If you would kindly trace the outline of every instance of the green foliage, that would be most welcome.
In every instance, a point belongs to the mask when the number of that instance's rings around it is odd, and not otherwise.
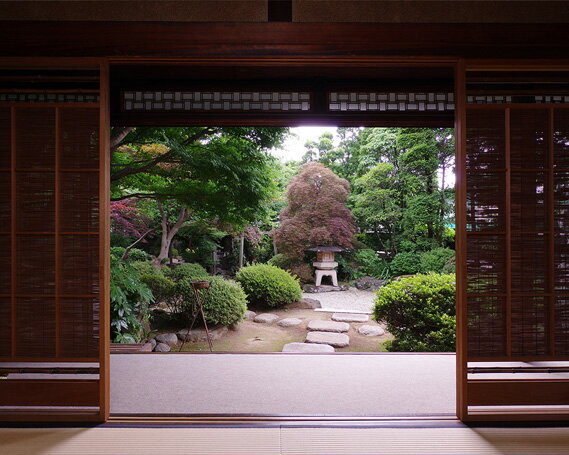
[[[282,306],[300,300],[302,295],[301,289],[298,280],[286,271],[277,267],[265,264],[249,266],[240,269],[236,276],[236,280],[241,284],[248,297],[251,304],[256,307],[268,307],[273,308]]]
[[[151,275],[164,276],[163,271],[159,268],[153,266],[151,262],[147,261],[137,261],[131,263],[132,267],[138,271],[139,275]]]
[[[420,271],[423,273],[433,272],[438,273],[444,273],[443,270],[448,261],[455,256],[455,251],[447,248],[437,248],[430,251],[425,252],[421,253],[420,258]],[[454,270],[450,272],[450,273],[454,273]]]
[[[419,272],[420,268],[419,257],[416,253],[408,252],[403,252],[397,254],[394,258],[390,264],[390,268],[392,276],[396,276],[412,274]]]
[[[162,275],[158,274],[143,274],[140,278],[143,283],[150,288],[157,304],[160,303],[165,303],[169,308],[171,313],[175,313],[180,311],[180,300],[177,294],[176,284],[173,280],[169,279]]]
[[[204,290],[198,291],[202,300],[203,308],[205,317],[208,324],[219,325],[229,325],[242,320],[247,309],[247,296],[240,285],[226,280],[220,277],[209,277],[210,286]],[[184,310],[188,318],[192,317],[192,313],[195,309],[195,300],[190,280],[182,279],[178,284],[179,291],[184,297]]]
[[[193,263],[183,263],[172,269],[167,269],[165,273],[167,277],[176,282],[183,280],[196,281],[208,276],[208,274],[204,267],[199,264]]]
[[[142,326],[142,321],[147,315],[148,304],[154,299],[151,291],[146,284],[141,281],[138,271],[129,263],[111,254],[110,298],[111,308],[111,337],[114,342],[125,343],[129,343],[138,341]]]
[[[144,251],[140,249],[133,248],[129,250],[126,260],[130,262],[139,262],[146,261],[150,259],[149,255]],[[126,250],[126,248],[119,246],[111,247],[110,254],[118,258],[122,258]]]
[[[290,258],[287,256],[281,253],[274,255],[267,263],[268,265],[272,265],[273,266],[278,267],[284,270],[289,270],[292,264]]]
[[[395,340],[388,346],[388,350],[393,351],[442,352],[450,352],[455,351],[455,297],[456,293],[455,278],[453,274],[446,275],[432,274],[424,275],[420,274],[394,281],[378,290],[375,302],[374,315],[375,320],[385,322],[389,332],[395,336]]]
[[[450,274],[455,273],[456,269],[456,257],[454,256],[448,260],[443,267],[441,273],[446,274]]]
[[[389,273],[389,268],[387,262],[380,258],[374,250],[370,249],[357,250],[355,254],[355,258],[358,265],[358,270],[361,276],[371,276],[377,278],[384,279]]]

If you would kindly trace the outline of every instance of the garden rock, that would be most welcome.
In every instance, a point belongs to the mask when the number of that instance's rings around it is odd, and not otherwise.
[[[171,351],[171,347],[167,344],[163,343],[157,343],[156,347],[154,348],[154,352],[169,352]]]
[[[292,304],[287,305],[287,309],[316,309],[321,308],[321,303],[319,300],[308,298],[304,298],[300,300],[301,301],[290,303]]]
[[[147,343],[149,343],[153,346],[151,347],[154,348],[156,346],[157,342],[154,338],[152,338],[148,340]]]
[[[263,313],[258,315],[254,318],[254,322],[259,323],[264,323],[271,324],[279,319],[279,316],[276,315],[271,313]]]
[[[381,336],[385,334],[385,330],[381,327],[380,326],[368,325],[361,325],[357,330],[359,334],[366,336]]]
[[[188,329],[183,329],[177,332],[177,337],[180,341],[185,342],[207,342],[207,334],[204,328],[199,328],[197,329],[192,329],[191,331]],[[210,340],[214,341],[220,339],[228,330],[228,328],[224,326],[209,329]]]
[[[306,338],[305,343],[323,344],[327,344],[336,347],[340,348],[349,346],[349,337],[345,334],[341,333],[337,333],[325,332],[313,331],[315,332],[308,332]]]
[[[164,343],[170,346],[175,346],[178,342],[178,338],[176,334],[174,333],[164,333],[156,336],[156,341],[160,343]]]
[[[344,291],[348,291],[350,287],[345,285],[339,286],[322,285],[320,286],[310,285],[306,285],[304,286],[303,287],[303,291],[307,293],[320,293],[325,292]]]
[[[152,352],[154,348],[154,346],[150,343],[143,343],[140,349],[141,352]]]
[[[248,320],[250,321],[254,320],[254,319],[257,315],[258,314],[252,311],[248,310],[245,312],[244,319],[244,320]]]
[[[357,280],[354,284],[357,289],[362,290],[377,290],[385,284],[385,280],[378,279],[373,277],[367,276]]]
[[[369,321],[369,316],[365,314],[349,313],[334,313],[331,318],[333,321],[346,322],[357,322],[361,323]]]
[[[283,346],[282,352],[300,353],[323,352],[335,352],[334,347],[326,344],[315,344],[294,342],[292,343],[288,343]]]
[[[285,318],[279,321],[278,321],[277,325],[281,326],[282,327],[290,327],[298,325],[302,322],[302,320],[297,318]]]
[[[345,322],[340,322],[317,320],[311,320],[306,328],[310,331],[331,332],[341,333],[339,332],[347,332],[349,329],[349,324]]]

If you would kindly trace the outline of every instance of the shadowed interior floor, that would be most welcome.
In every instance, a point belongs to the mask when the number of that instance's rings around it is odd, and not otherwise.
[[[218,414],[387,416],[455,415],[455,356],[451,354],[390,354],[360,355],[232,354],[149,354],[111,354],[111,411],[112,415],[135,414],[180,414],[185,415]]]

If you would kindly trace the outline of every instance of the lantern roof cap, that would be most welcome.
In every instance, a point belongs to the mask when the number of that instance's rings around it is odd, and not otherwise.
[[[337,246],[314,246],[316,247],[309,248],[308,251],[325,252],[341,252],[345,249]]]

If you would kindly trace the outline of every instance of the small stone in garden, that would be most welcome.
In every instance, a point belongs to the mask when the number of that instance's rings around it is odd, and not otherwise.
[[[281,320],[276,324],[282,327],[289,327],[299,325],[302,321],[301,319],[295,318],[285,318]]]
[[[381,327],[377,325],[378,326],[370,325],[362,325],[357,329],[359,334],[366,336],[380,336],[385,334],[385,330]]]
[[[279,319],[279,316],[276,315],[271,313],[263,313],[258,315],[254,318],[254,322],[271,324]]]
[[[141,346],[140,351],[143,352],[152,352],[154,348],[154,346],[150,343],[145,343]]]
[[[154,338],[150,338],[147,342],[151,344],[153,349],[156,346],[157,342]]]
[[[245,320],[254,320],[254,319],[256,316],[258,314],[252,311],[248,310],[245,312],[244,319]]]
[[[300,353],[321,352],[335,352],[334,347],[326,344],[315,344],[292,342],[294,343],[288,343],[283,346],[282,352]]]
[[[164,333],[156,336],[156,341],[160,343],[164,343],[170,345],[168,346],[173,346],[177,344],[178,342],[178,338],[176,334],[174,333]]]
[[[357,289],[362,290],[377,290],[385,284],[385,280],[378,279],[373,277],[366,276],[357,280],[354,284]]]
[[[164,343],[157,343],[156,347],[154,348],[154,352],[170,352],[171,349],[169,345]]]
[[[361,323],[369,321],[369,316],[365,314],[349,313],[334,313],[331,318],[333,321],[346,322],[359,322]]]
[[[308,332],[305,341],[306,343],[325,344],[340,348],[349,346],[349,337],[345,334],[341,333],[321,332]]]
[[[344,322],[339,322],[319,320],[311,320],[306,328],[310,331],[333,332],[339,333],[340,332],[347,332],[349,329],[349,324]]]
[[[349,290],[349,286],[344,285],[338,286],[323,285],[319,286],[311,285],[307,285],[303,286],[303,291],[307,293],[319,293],[326,292],[345,291]]]
[[[304,298],[299,301],[293,302],[287,305],[285,311],[292,309],[316,309],[321,308],[321,304],[319,300],[308,298]]]
[[[239,328],[239,324],[238,322],[234,322],[228,326],[228,329],[232,331],[237,331]]]

